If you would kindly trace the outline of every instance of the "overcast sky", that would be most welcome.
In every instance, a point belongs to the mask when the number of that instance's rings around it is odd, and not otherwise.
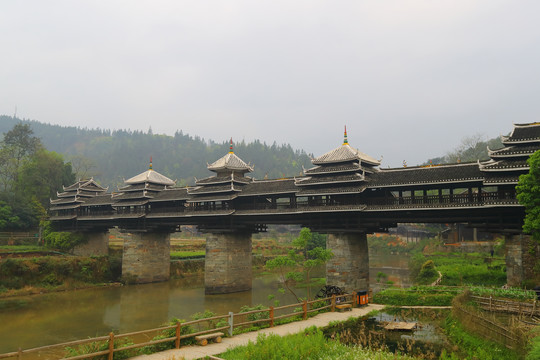
[[[455,148],[466,135],[482,134],[489,138],[510,132],[513,123],[540,121],[540,1],[463,0],[389,1],[248,0],[242,1],[215,0],[44,1],[4,0],[0,4],[0,114],[13,115],[16,107],[18,117],[54,124],[109,129],[131,128],[173,135],[177,130],[221,142],[229,139],[286,143],[317,156],[342,144],[343,126],[347,125],[350,145],[376,158],[384,157],[382,167],[418,164]],[[248,162],[250,154],[238,154]]]

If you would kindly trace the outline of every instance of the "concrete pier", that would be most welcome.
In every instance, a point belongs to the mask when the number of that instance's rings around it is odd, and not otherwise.
[[[252,244],[251,233],[247,232],[233,232],[229,233],[211,233],[207,235],[206,242],[205,277],[205,294],[220,294],[238,292],[249,290],[252,288]]]
[[[326,267],[326,274],[327,284],[337,286],[349,293],[353,291],[364,290],[369,290],[369,259],[367,243],[367,237],[365,233],[334,233],[327,236],[327,248],[332,250],[334,254],[333,258],[328,261]]]
[[[135,283],[145,283],[167,281],[170,277],[170,233],[147,233],[141,232],[139,233],[133,233],[132,236],[124,241],[122,265],[122,277],[125,281]]]

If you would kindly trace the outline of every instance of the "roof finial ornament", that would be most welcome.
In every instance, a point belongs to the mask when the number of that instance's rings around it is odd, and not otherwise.
[[[152,170],[152,156],[150,156],[150,159],[149,170]]]
[[[344,139],[343,145],[348,145],[347,133],[346,126],[345,124]]]
[[[230,143],[230,149],[229,153],[232,153],[230,154],[234,153],[233,148],[233,143],[232,138],[231,136]]]

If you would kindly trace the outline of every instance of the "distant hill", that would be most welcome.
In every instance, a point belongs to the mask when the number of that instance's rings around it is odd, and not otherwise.
[[[65,160],[72,162],[74,170],[82,177],[92,176],[104,186],[111,186],[111,190],[115,190],[117,185],[123,184],[123,180],[138,174],[148,169],[150,155],[153,159],[153,169],[174,180],[181,186],[194,183],[194,176],[200,179],[213,175],[205,166],[225,155],[229,150],[229,142],[217,143],[197,136],[193,137],[180,131],[173,136],[154,134],[150,131],[145,133],[141,131],[93,129],[46,124],[31,120],[23,120],[7,116],[0,115],[0,133],[3,134],[10,130],[19,122],[27,123],[49,151],[54,151],[64,156]],[[266,144],[257,140],[249,143],[242,142],[234,144],[234,152],[245,161],[254,165],[254,172],[249,175],[260,180],[265,177],[276,178],[298,176],[301,172],[303,167],[311,167],[310,157],[303,151],[294,149],[289,145]]]
[[[423,164],[426,165],[430,165],[464,162],[473,162],[479,160],[489,160],[488,147],[492,150],[498,149],[504,147],[499,137],[487,140],[481,135],[477,134],[472,136],[466,137],[462,140],[460,145],[455,149],[442,156],[430,159]]]

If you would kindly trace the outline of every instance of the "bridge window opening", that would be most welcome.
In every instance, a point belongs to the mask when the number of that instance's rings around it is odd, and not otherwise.
[[[291,199],[289,198],[277,198],[276,201],[276,205],[278,209],[287,208],[289,208],[291,204]]]

